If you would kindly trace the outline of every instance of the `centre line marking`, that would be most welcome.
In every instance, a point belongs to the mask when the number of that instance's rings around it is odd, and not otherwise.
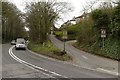
[[[88,59],[86,56],[82,55],[82,56],[84,59]]]

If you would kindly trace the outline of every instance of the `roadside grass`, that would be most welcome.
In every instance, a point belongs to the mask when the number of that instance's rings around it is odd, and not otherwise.
[[[73,44],[73,46],[79,49],[92,54],[104,57],[116,60],[119,60],[119,53],[117,52],[120,52],[120,50],[117,48],[120,47],[120,45],[117,44],[117,42],[111,41],[108,39],[105,41],[105,46],[103,49],[102,45],[101,47],[99,42],[97,42],[92,45],[87,44],[83,43],[77,43],[77,42]]]
[[[66,53],[65,53],[56,47],[49,41],[48,41],[44,44],[38,44],[30,42],[28,45],[28,49],[29,49],[39,54],[40,54],[51,57],[57,59],[64,61],[69,61],[73,59]]]

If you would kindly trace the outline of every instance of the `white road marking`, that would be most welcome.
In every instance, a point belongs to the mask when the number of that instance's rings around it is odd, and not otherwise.
[[[115,72],[108,70],[102,68],[98,68],[96,69],[100,70],[110,73],[114,75],[119,75],[119,73],[117,72]]]
[[[10,56],[17,61],[23,64],[23,62],[26,63],[23,61],[21,60],[14,55],[13,56],[12,49],[11,47],[9,50],[9,52]],[[50,74],[43,73],[42,71],[39,72],[42,72],[42,75],[43,74],[49,77],[54,78],[55,78],[55,77],[48,75]],[[38,71],[40,71],[36,69],[32,67],[25,64],[24,63],[24,65],[37,71]]]
[[[99,68],[95,69],[91,69],[93,68],[83,66],[77,65],[73,63],[63,61],[59,61],[59,60],[48,57],[38,54],[37,54],[34,52],[28,49],[29,52],[41,57],[46,58],[44,59],[48,59],[54,61],[60,62],[60,63],[73,65],[73,66],[85,69],[94,71],[103,72],[117,76],[118,76],[118,73],[120,75],[118,72],[109,71],[107,70],[108,71],[100,69]]]
[[[43,74],[49,77],[54,78],[55,78],[55,77],[48,75],[50,74],[43,73],[43,72],[36,69],[30,66],[26,65],[24,65],[31,68],[32,69],[42,73]]]
[[[86,56],[82,55],[82,56],[84,59],[88,59]]]
[[[12,58],[21,63],[24,64],[24,65],[29,67],[38,71],[37,68],[38,69],[48,72],[54,75],[60,76],[64,78],[69,78],[65,76],[63,76],[61,75],[52,71],[47,70],[43,68],[37,66],[27,62],[19,58],[13,54],[12,50],[14,47],[13,45],[9,50],[9,54]],[[56,78],[48,74],[44,73],[42,73],[50,77],[54,78]],[[36,67],[37,69],[35,69]]]

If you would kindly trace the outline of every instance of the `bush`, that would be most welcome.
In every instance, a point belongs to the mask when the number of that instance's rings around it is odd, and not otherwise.
[[[55,33],[56,37],[62,37],[63,36],[63,32],[61,31],[56,31]]]
[[[76,25],[68,26],[67,28],[68,36],[68,40],[75,40],[76,39],[79,27],[79,24],[74,24]]]
[[[63,40],[63,32],[61,31],[55,31],[55,35],[58,39]]]
[[[114,15],[114,18],[112,22],[110,24],[110,20],[111,21],[109,17],[112,17],[107,13],[105,12],[108,12],[100,9],[98,10],[96,10],[92,12],[92,15],[93,23],[91,22],[90,24],[89,20],[85,19],[83,21],[80,26],[78,30],[79,30],[79,34],[76,35],[78,35],[77,40],[78,41],[76,46],[76,47],[80,48],[80,49],[90,53],[96,54],[102,56],[107,57],[118,60],[120,59],[119,52],[120,54],[120,37],[118,36],[120,31],[119,28],[120,30],[119,25],[119,23],[117,19],[119,19],[119,17],[117,17],[119,14],[115,12],[116,13],[113,13],[117,15]],[[107,37],[105,39],[105,46],[103,49],[102,44],[102,38],[100,37],[101,33],[100,35],[100,30],[102,26],[105,27],[106,27],[107,33]],[[117,9],[114,11],[118,10],[119,12],[118,6]],[[111,12],[113,12],[112,10]],[[79,22],[78,24],[80,24]],[[110,33],[111,31],[111,35]]]
[[[120,47],[120,45],[117,44],[119,43],[115,40],[110,38],[108,38],[105,42],[104,55],[114,59],[118,59],[118,49],[119,51],[118,47]]]
[[[97,31],[96,33],[94,29],[93,31],[92,24],[88,24],[87,21],[84,21],[81,25],[79,29],[79,31],[77,35],[78,35],[77,38],[78,43],[91,44],[95,42],[96,37],[95,32],[97,35]]]

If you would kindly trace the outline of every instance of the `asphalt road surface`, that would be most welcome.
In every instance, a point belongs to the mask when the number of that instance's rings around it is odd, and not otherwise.
[[[91,69],[75,65],[73,64],[74,63],[61,61],[47,57],[41,55],[37,55],[37,54],[28,50],[15,50],[13,45],[7,44],[3,44],[2,49],[2,78],[56,78],[54,79],[61,78],[117,78],[117,76],[113,74],[105,73],[104,71],[100,71],[95,69]]]
[[[115,75],[118,75],[119,70],[117,69],[119,69],[118,65],[118,61],[112,60],[113,59],[104,58],[99,56],[93,55],[89,53],[82,51],[81,51],[74,47],[68,42],[66,42],[66,48],[65,48],[68,54],[72,56],[73,60],[73,63],[78,66],[84,67],[84,68],[97,70],[101,71]],[[53,43],[54,44],[59,48],[63,50],[63,45],[64,47],[63,43],[64,44],[63,42],[55,38],[54,35],[50,35],[49,37]]]

